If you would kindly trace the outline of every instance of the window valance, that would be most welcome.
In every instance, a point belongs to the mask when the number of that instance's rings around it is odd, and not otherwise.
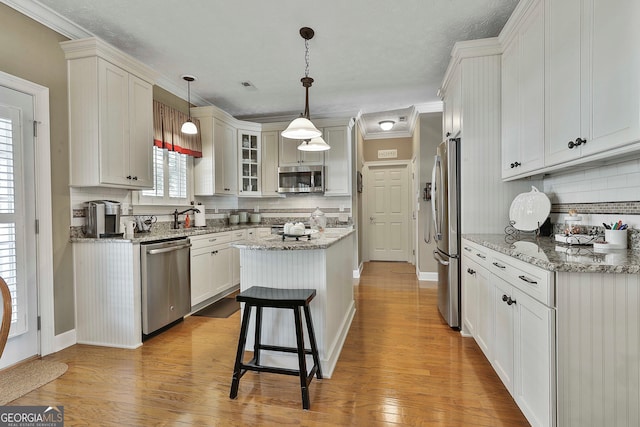
[[[198,119],[192,118],[192,120],[198,129],[198,133],[193,135],[181,133],[181,125],[188,119],[188,115],[166,105],[154,100],[153,105],[154,135],[154,145],[158,147],[188,155],[197,158],[202,157],[202,150],[200,128]]]

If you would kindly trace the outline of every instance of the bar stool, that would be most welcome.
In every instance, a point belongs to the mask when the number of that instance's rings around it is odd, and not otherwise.
[[[315,374],[318,379],[322,377],[316,341],[310,313],[309,304],[316,294],[316,289],[283,289],[253,286],[237,295],[235,300],[245,303],[230,393],[230,398],[234,400],[237,396],[240,379],[247,371],[254,371],[299,376],[302,395],[303,410],[310,409],[310,404],[308,387]],[[263,307],[293,309],[294,315],[297,347],[286,347],[261,344],[262,311]],[[290,353],[297,353],[299,370],[260,365],[260,350],[265,350]],[[244,363],[243,359],[251,310],[255,306],[256,308],[254,351],[253,357],[248,363]],[[302,306],[304,312],[311,350],[304,349],[304,337],[300,310]],[[307,372],[305,355],[313,355],[314,365],[307,376]]]

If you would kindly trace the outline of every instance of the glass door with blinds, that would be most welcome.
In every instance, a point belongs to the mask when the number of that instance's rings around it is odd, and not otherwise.
[[[35,173],[34,166],[35,152],[33,96],[0,86],[0,274],[9,286],[12,298],[12,321],[8,341],[0,362],[0,368],[14,364],[39,353],[37,281],[36,272],[36,226]]]

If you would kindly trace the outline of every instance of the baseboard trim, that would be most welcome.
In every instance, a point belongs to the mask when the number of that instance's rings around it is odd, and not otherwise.
[[[438,273],[436,272],[424,272],[420,271],[418,275],[418,280],[421,281],[432,281],[437,282],[438,280]]]

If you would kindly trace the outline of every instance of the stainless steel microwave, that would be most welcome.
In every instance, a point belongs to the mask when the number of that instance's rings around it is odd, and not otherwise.
[[[323,193],[325,188],[324,183],[324,166],[288,166],[288,167],[278,167],[278,193]]]

